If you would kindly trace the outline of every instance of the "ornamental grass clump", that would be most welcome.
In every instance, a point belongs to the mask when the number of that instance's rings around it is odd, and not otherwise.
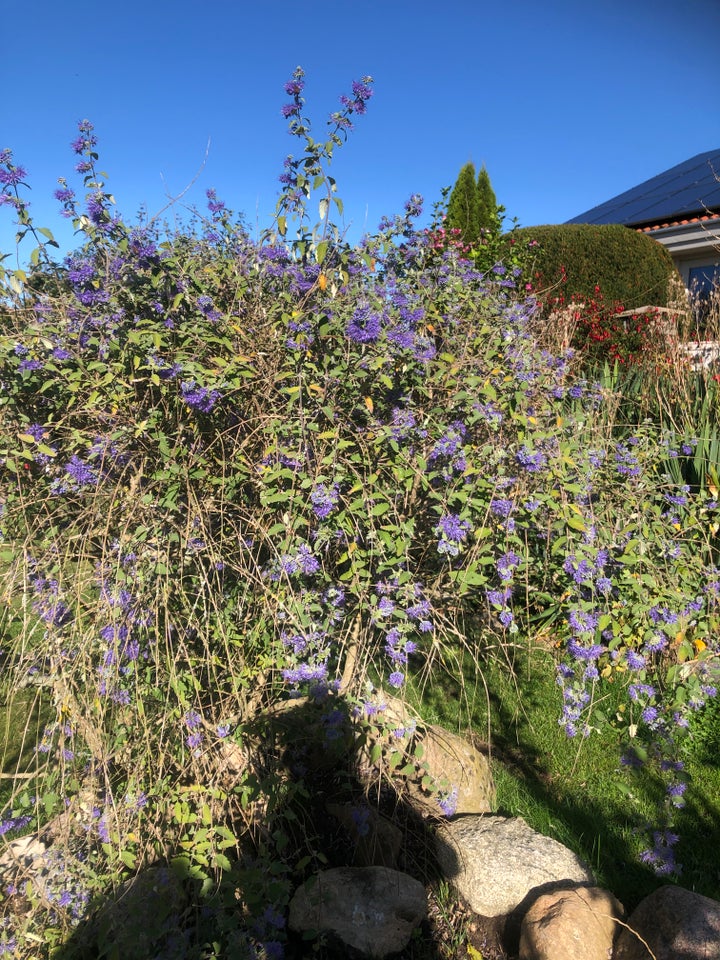
[[[414,727],[385,729],[388,691],[402,697],[411,671],[430,680],[473,635],[483,639],[468,649],[478,670],[488,649],[551,625],[566,649],[558,673],[565,704],[561,720],[570,735],[587,735],[601,721],[626,731],[628,764],[654,765],[667,781],[667,813],[682,802],[682,772],[675,754],[690,713],[715,691],[706,668],[716,651],[717,576],[709,528],[718,504],[674,485],[665,475],[665,450],[649,425],[625,439],[602,426],[603,391],[570,375],[570,358],[537,348],[530,329],[536,304],[519,293],[514,269],[481,271],[451,250],[439,254],[416,224],[422,208],[419,196],[357,248],[347,246],[330,214],[343,208],[327,166],[372,95],[372,79],[358,81],[329,120],[326,141],[311,138],[299,69],[285,88],[291,100],[283,110],[302,153],[286,159],[274,227],[255,243],[212,189],[197,229],[166,235],[148,224],[126,225],[97,170],[97,137],[86,120],[73,144],[87,196],[81,203],[65,181],[57,198],[78,229],[79,248],[57,265],[48,257],[52,236],[33,227],[21,195],[25,174],[4,151],[2,194],[24,231],[43,238],[26,273],[4,269],[0,350],[0,512],[4,696],[32,682],[49,719],[2,815],[6,843],[22,828],[46,832],[63,858],[65,885],[56,897],[38,894],[33,878],[16,883],[6,903],[0,945],[28,957],[72,937],[84,904],[151,864],[170,863],[204,908],[160,930],[151,948],[160,954],[181,927],[180,956],[283,955],[285,909],[293,886],[325,859],[296,823],[313,783],[312,750],[278,745],[271,725],[282,710],[317,710],[315,754],[337,748],[346,772],[332,783],[338,797],[357,801],[347,739],[371,738],[376,776],[417,777],[437,799],[438,816],[452,808],[458,785],[432,782],[413,743]],[[628,684],[627,711],[605,718],[596,707],[601,683]],[[646,857],[662,871],[674,868],[669,819]],[[310,225],[307,210],[316,190],[321,196],[319,224]]]

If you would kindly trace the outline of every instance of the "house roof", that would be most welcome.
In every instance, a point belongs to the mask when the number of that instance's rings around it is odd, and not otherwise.
[[[720,213],[720,148],[695,156],[566,222],[600,224],[618,223],[633,227],[666,226],[695,219],[704,219],[711,213]]]

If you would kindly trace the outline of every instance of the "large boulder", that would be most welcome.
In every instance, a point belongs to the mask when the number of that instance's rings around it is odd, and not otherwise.
[[[575,854],[558,842],[531,829],[522,818],[506,818],[498,816],[467,816],[457,818],[441,825],[436,834],[436,853],[439,865],[446,877],[475,912],[487,917],[509,914],[535,889],[570,881],[577,884],[594,885],[593,873]]]
[[[612,954],[613,941],[618,929],[617,921],[622,919],[624,911],[622,906],[610,892],[596,887],[576,887],[555,891],[539,896],[529,908],[522,921],[520,940],[519,960],[607,960]]]
[[[385,867],[342,867],[328,870],[315,875],[297,890],[290,903],[289,925],[292,930],[302,933],[312,932],[329,933],[344,945],[370,958],[381,958],[400,951],[407,945],[413,932],[423,920],[427,910],[426,891],[421,883],[408,875]]]
[[[668,885],[660,888],[644,899],[630,916],[627,927],[620,932],[613,956],[615,960],[720,960],[720,902],[705,897],[677,886]]]

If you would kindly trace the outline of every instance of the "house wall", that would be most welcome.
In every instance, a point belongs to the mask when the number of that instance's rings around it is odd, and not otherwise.
[[[686,286],[689,286],[689,273],[692,268],[716,266],[720,269],[720,222],[712,220],[646,231],[649,236],[666,246],[674,261]]]

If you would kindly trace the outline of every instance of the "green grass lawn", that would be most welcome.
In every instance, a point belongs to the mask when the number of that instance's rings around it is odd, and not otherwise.
[[[40,743],[44,727],[51,718],[52,711],[46,696],[44,701],[41,694],[46,692],[32,686],[2,695],[0,702],[0,813],[4,812],[11,801],[13,790],[16,794],[23,789],[31,789],[38,766],[44,765],[44,757],[37,755],[36,746]]]
[[[644,829],[657,815],[657,802],[664,797],[663,786],[648,773],[633,773],[619,766],[619,736],[610,728],[586,738],[568,739],[558,721],[562,706],[560,689],[555,685],[554,652],[538,645],[514,649],[505,662],[496,659],[483,669],[483,682],[474,682],[466,660],[449,668],[444,678],[426,687],[422,694],[423,715],[452,729],[471,730],[479,740],[489,743],[497,789],[497,807],[500,814],[522,816],[533,828],[571,848],[591,866],[600,884],[612,890],[629,910],[662,882],[638,858],[647,844]],[[716,854],[720,846],[720,704],[713,703],[697,716],[685,756],[690,782],[686,795],[686,807],[677,814],[677,832],[682,836],[676,853],[684,869],[678,880],[682,886],[720,900],[720,863]],[[605,714],[610,714],[624,701],[617,686],[606,683],[599,694]]]

